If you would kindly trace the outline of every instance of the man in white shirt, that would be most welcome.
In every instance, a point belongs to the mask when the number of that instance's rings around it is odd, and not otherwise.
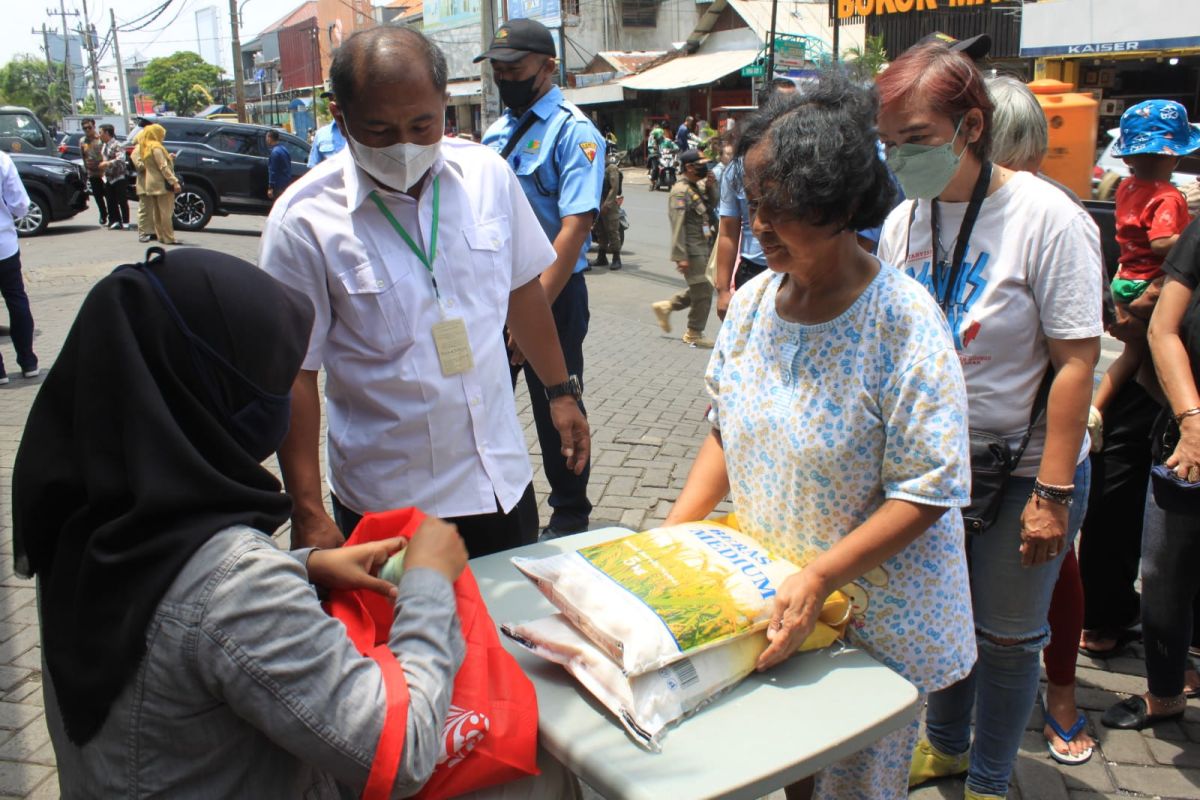
[[[37,358],[32,348],[34,325],[29,302],[24,286],[15,221],[28,214],[30,201],[16,168],[8,153],[0,151],[0,222],[0,291],[10,315],[10,334],[22,375],[28,379],[40,375]],[[9,378],[0,355],[0,384],[8,384]]]
[[[456,523],[473,557],[536,540],[537,524],[527,449],[516,414],[501,332],[505,322],[546,385],[565,457],[581,471],[590,451],[590,433],[579,406],[578,381],[567,373],[551,313],[537,275],[556,258],[514,175],[495,153],[477,145],[443,137],[447,67],[442,53],[418,31],[383,26],[354,34],[335,54],[330,74],[335,98],[330,108],[347,140],[347,148],[294,182],[276,203],[264,233],[259,264],[272,275],[309,295],[316,312],[308,354],[293,389],[291,428],[279,454],[287,490],[294,500],[292,546],[337,546],[363,513],[413,505]],[[334,519],[324,509],[318,462],[320,407],[316,370],[326,368],[327,450]]]

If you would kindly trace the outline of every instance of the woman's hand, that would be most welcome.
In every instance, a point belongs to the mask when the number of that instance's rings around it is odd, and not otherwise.
[[[435,518],[427,518],[421,524],[409,543],[405,558],[405,570],[416,568],[429,568],[441,572],[452,584],[466,567],[468,556],[465,544],[454,525]]]
[[[814,629],[826,597],[830,594],[821,583],[812,576],[812,571],[806,569],[789,576],[780,586],[775,598],[774,610],[767,629],[768,646],[759,657],[756,668],[760,672],[774,667],[794,654]]]
[[[311,582],[329,589],[344,590],[368,589],[393,599],[399,591],[396,585],[376,577],[379,570],[391,556],[405,547],[407,543],[404,538],[397,537],[376,542],[325,550],[316,550],[310,554],[307,564],[307,570]]]
[[[1061,553],[1066,541],[1066,531],[1069,515],[1069,506],[1044,500],[1032,493],[1021,516],[1021,540],[1020,551],[1022,558],[1022,566],[1029,567],[1052,560]]]
[[[1200,415],[1193,415],[1183,419],[1180,425],[1180,439],[1173,452],[1165,463],[1170,468],[1183,480],[1190,482],[1200,482]]]

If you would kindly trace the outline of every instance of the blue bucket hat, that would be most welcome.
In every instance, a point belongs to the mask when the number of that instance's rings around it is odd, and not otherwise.
[[[1120,134],[1112,155],[1123,157],[1145,154],[1176,156],[1185,156],[1200,149],[1200,131],[1189,125],[1185,108],[1177,102],[1164,100],[1147,100],[1128,108],[1122,115],[1120,122]]]

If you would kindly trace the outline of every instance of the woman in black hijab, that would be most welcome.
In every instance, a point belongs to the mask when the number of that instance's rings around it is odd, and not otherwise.
[[[362,789],[385,714],[386,697],[379,668],[355,652],[341,624],[324,615],[310,581],[334,588],[370,586],[396,598],[397,613],[389,644],[404,666],[411,697],[406,745],[394,789],[397,796],[414,792],[434,768],[454,675],[464,655],[451,584],[465,565],[465,549],[453,527],[432,520],[412,539],[398,588],[371,576],[400,540],[332,551],[280,552],[268,536],[288,520],[291,503],[261,462],[276,450],[287,431],[290,389],[307,347],[313,312],[305,298],[245,262],[228,255],[196,249],[164,254],[156,248],[147,263],[121,267],[91,290],[30,413],[14,472],[14,544],[19,572],[38,577],[47,714],[63,796],[296,797],[340,783]]]

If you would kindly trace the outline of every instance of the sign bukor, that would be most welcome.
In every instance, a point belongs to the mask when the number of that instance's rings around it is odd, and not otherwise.
[[[840,20],[856,16],[867,16],[939,9],[939,0],[837,0],[837,15]],[[996,3],[1001,0],[940,0],[942,6],[951,8],[984,5],[989,2]]]

